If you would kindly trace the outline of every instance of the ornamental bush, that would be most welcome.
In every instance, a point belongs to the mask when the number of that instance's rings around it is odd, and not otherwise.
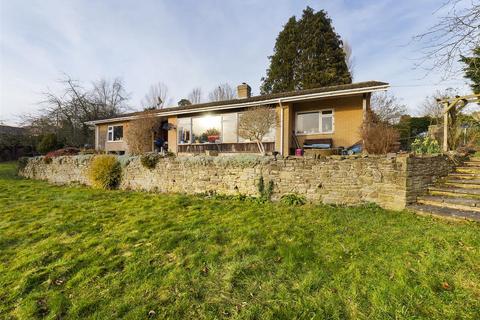
[[[150,169],[154,169],[156,166],[156,165],[161,157],[160,155],[153,153],[149,153],[141,156],[140,160],[143,167]]]
[[[264,202],[270,201],[273,193],[274,187],[274,183],[271,179],[266,186],[263,176],[261,176],[257,185],[259,196],[258,200],[263,203]]]
[[[361,130],[361,135],[363,142],[364,149],[367,153],[372,154],[386,154],[390,152],[396,151],[399,140],[399,134],[398,130],[389,124],[380,120],[373,112],[367,112],[367,118]]]
[[[73,147],[65,147],[67,148],[58,149],[47,153],[46,156],[51,158],[55,157],[66,156],[70,156],[77,155],[80,151],[80,149]]]
[[[415,139],[411,146],[411,148],[414,153],[423,154],[433,154],[440,153],[441,151],[440,144],[439,146],[438,141],[429,137],[423,138],[425,139],[417,138]]]
[[[107,189],[113,189],[117,188],[120,181],[121,175],[121,165],[117,160],[115,156],[107,155],[101,155],[94,157],[89,166],[88,171],[88,177],[94,187],[98,188]]]
[[[307,202],[306,201],[305,197],[302,196],[297,194],[291,193],[290,194],[286,194],[282,195],[281,200],[280,198],[281,203],[292,206],[300,206],[305,204]]]

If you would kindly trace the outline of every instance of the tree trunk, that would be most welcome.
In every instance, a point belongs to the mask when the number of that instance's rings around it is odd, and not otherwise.
[[[257,145],[261,154],[264,156],[266,153],[265,154],[265,149],[262,142],[258,140],[256,140]]]

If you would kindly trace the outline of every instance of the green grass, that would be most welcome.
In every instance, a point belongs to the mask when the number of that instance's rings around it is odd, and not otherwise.
[[[94,190],[79,186],[63,187],[17,178],[11,163],[0,165],[0,319],[148,319],[221,319],[226,318],[261,319],[480,319],[480,225],[472,223],[457,223],[416,216],[409,213],[388,211],[372,206],[351,208],[309,205],[294,207],[278,204],[260,204],[247,201],[208,199],[178,195],[162,195],[134,192]]]

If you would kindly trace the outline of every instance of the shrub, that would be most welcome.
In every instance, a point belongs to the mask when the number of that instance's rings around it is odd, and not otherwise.
[[[263,177],[260,177],[257,187],[259,195],[259,199],[263,202],[270,201],[273,192],[274,186],[274,184],[272,180],[269,181],[267,186],[265,186],[265,182]]]
[[[27,166],[29,159],[28,157],[21,157],[18,159],[17,166],[17,174],[20,170],[21,171]]]
[[[80,150],[77,148],[71,147],[67,147],[65,148],[60,149],[53,151],[51,151],[46,154],[46,157],[51,157],[51,158],[55,157],[64,156],[71,156],[79,154]]]
[[[125,155],[121,155],[117,156],[117,160],[120,164],[122,169],[129,165],[132,160],[135,159],[135,156],[128,155],[124,154]]]
[[[49,164],[52,163],[52,159],[53,161],[52,157],[48,156],[44,156],[46,157],[43,157],[43,160],[45,164]]]
[[[160,122],[159,118],[158,118],[153,115],[147,115],[147,116],[130,121],[125,137],[130,149],[130,153],[136,155],[152,150],[152,133],[159,130]]]
[[[115,189],[118,185],[120,181],[121,175],[121,165],[117,160],[115,156],[107,155],[100,155],[95,157],[94,157],[89,166],[88,173],[88,177],[94,187],[105,189]]]
[[[425,139],[417,138],[415,139],[411,146],[413,152],[421,154],[433,154],[440,153],[441,151],[440,145],[438,144],[437,140],[434,139],[429,137],[423,138]]]
[[[142,165],[146,168],[150,169],[154,169],[160,158],[161,157],[157,154],[153,153],[148,153],[150,154],[145,154],[141,156],[140,160]]]
[[[54,133],[51,133],[44,135],[40,141],[37,145],[37,151],[43,154],[44,154],[51,151],[56,149],[59,147],[59,143],[57,139],[57,137]]]
[[[361,136],[364,142],[364,150],[371,154],[385,154],[389,152],[395,151],[395,148],[398,147],[399,135],[399,131],[387,123],[381,121],[374,115],[370,112],[364,125],[361,131]]]
[[[291,193],[293,194],[285,194],[281,196],[280,202],[287,205],[296,206],[304,205],[306,202],[306,198],[300,195]]]

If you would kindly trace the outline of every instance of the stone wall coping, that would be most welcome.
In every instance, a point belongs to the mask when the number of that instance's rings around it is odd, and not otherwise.
[[[207,163],[211,162],[226,163],[232,163],[238,161],[242,161],[249,162],[253,164],[256,162],[260,163],[264,163],[279,161],[312,162],[324,162],[330,160],[338,161],[341,160],[360,160],[369,158],[372,159],[384,159],[389,160],[397,158],[412,158],[423,159],[443,157],[461,157],[462,155],[458,154],[442,153],[434,154],[394,153],[395,154],[379,155],[364,154],[348,155],[340,155],[322,156],[317,158],[309,157],[288,156],[284,157],[278,156],[276,161],[273,156],[250,155],[248,154],[226,155],[213,156],[205,155],[183,156],[174,156],[162,157],[158,160],[169,161],[190,162],[199,163],[203,162]],[[91,154],[86,154],[84,155],[74,155],[53,157],[52,159],[72,159],[87,160],[92,158],[97,155]],[[141,155],[113,155],[120,160],[133,159],[141,157]],[[34,156],[30,159],[42,159],[46,156]]]

